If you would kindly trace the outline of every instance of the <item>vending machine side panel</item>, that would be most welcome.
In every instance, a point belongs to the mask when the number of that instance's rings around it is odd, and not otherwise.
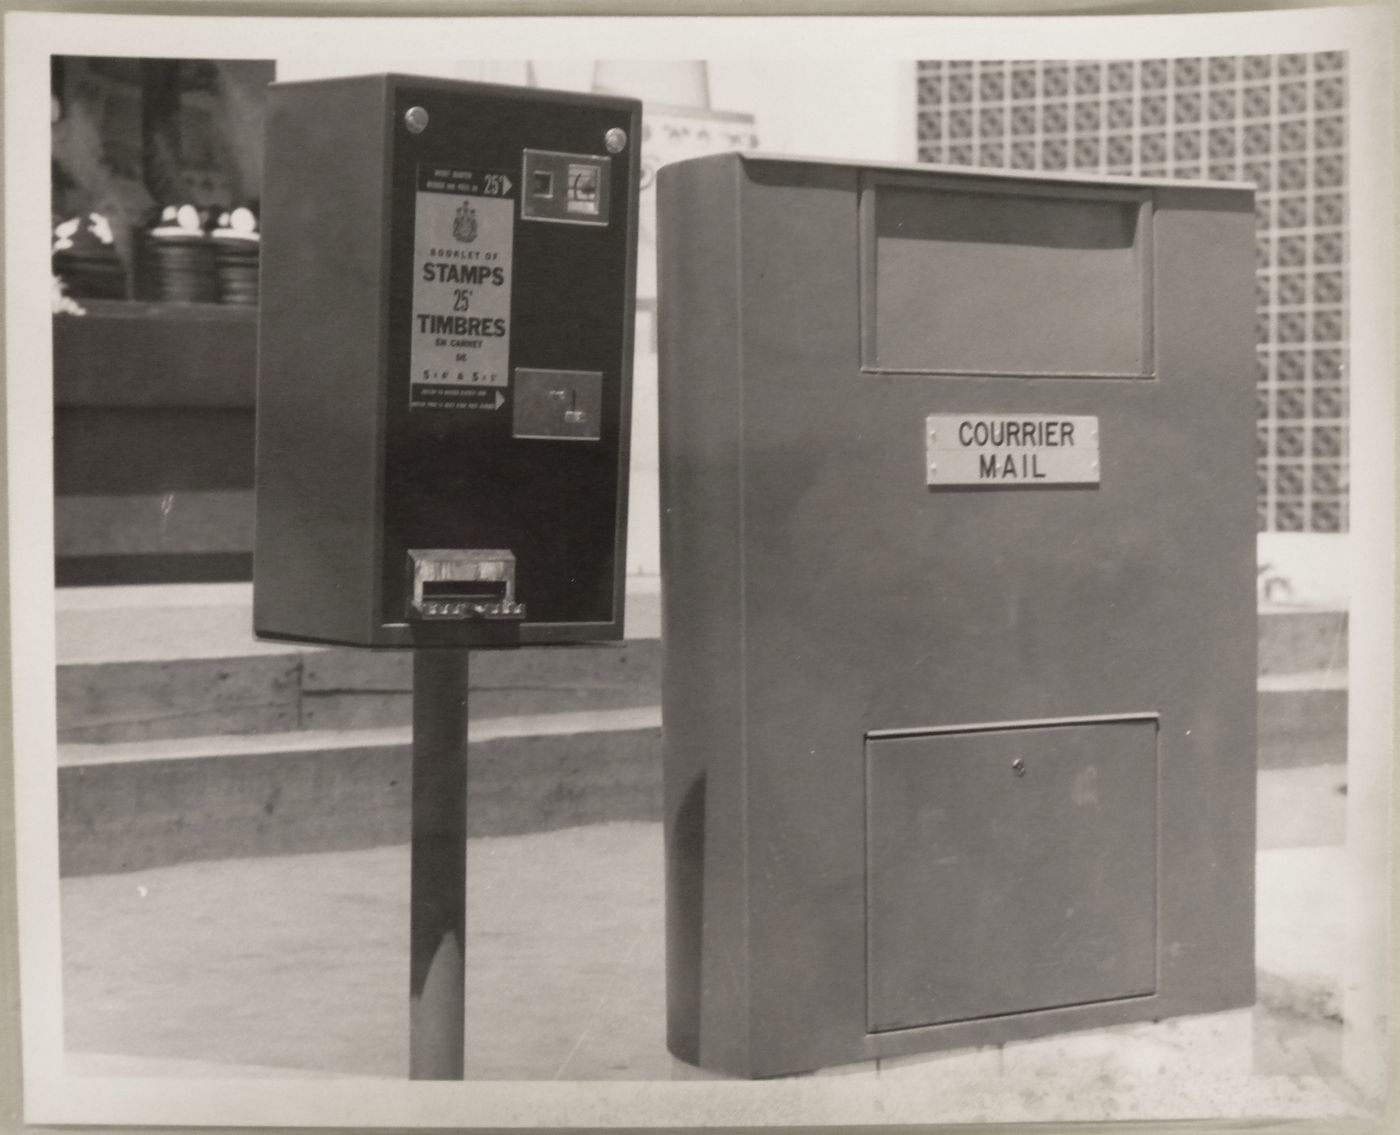
[[[270,637],[303,637],[355,643],[370,638],[378,583],[374,558],[382,476],[382,375],[385,362],[386,262],[389,230],[387,108],[390,95],[387,78],[358,78],[269,87],[261,258],[261,309],[297,315],[260,319],[257,433],[257,517],[255,577],[272,582],[254,589],[255,630]]]

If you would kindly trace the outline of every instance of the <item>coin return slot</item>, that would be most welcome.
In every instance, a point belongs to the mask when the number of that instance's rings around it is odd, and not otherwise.
[[[416,550],[409,553],[411,577],[411,616],[425,620],[502,619],[524,619],[524,606],[514,600],[514,555],[507,550]]]
[[[458,600],[478,602],[500,600],[506,596],[506,585],[504,580],[478,580],[476,581],[425,582],[423,586],[423,599],[428,600]]]
[[[549,198],[553,197],[554,188],[553,183],[553,174],[546,170],[537,170],[532,172],[530,186],[530,192],[532,196],[542,198]]]

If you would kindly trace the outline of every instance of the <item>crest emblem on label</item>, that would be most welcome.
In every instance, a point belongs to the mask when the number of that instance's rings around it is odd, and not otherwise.
[[[455,215],[453,222],[453,234],[456,240],[463,243],[469,243],[475,241],[478,231],[478,225],[476,212],[469,201],[464,200]]]

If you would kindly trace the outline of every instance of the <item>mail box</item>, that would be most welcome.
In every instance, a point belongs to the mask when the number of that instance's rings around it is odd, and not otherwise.
[[[1234,184],[1055,177],[723,155],[665,166],[659,178],[660,324],[668,1042],[677,1057],[731,1075],[758,1076],[1251,1004],[1253,991],[1256,609],[1252,190]]]
[[[267,112],[259,338],[255,627],[266,637],[378,647],[479,647],[621,638],[641,106],[635,100],[391,75],[272,84]]]

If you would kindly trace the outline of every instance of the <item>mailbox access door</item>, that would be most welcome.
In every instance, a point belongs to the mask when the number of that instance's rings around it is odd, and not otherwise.
[[[1156,989],[1156,719],[1142,719],[931,733],[867,741],[867,836],[868,1028],[873,1032],[932,1025],[1148,995]]]

